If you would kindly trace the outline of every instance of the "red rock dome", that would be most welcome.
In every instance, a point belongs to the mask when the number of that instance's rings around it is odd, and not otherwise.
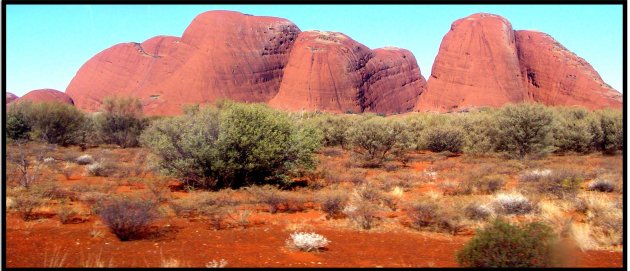
[[[343,34],[336,32],[308,31],[300,34],[291,52],[278,94],[269,103],[272,107],[288,110],[326,111],[342,113],[349,112],[370,112],[389,113],[406,112],[412,109],[418,97],[425,87],[425,81],[411,52],[403,49],[392,48],[372,50]]]
[[[127,43],[115,45],[101,52],[84,64],[70,83],[66,91],[75,100],[78,107],[92,111],[98,110],[103,99],[109,96],[135,96],[143,101],[145,113],[152,115],[170,115],[180,113],[183,104],[212,102],[220,98],[227,98],[244,102],[266,102],[277,93],[292,43],[300,32],[299,28],[289,21],[281,18],[252,16],[230,11],[210,11],[198,15],[188,27],[181,38],[161,36],[152,38],[142,43]]]
[[[6,103],[5,101],[6,104],[10,103],[19,98],[19,97],[12,93],[8,92],[7,91],[5,95],[6,99]]]
[[[420,97],[416,109],[422,111],[459,111],[470,107],[489,106],[499,107],[504,104],[524,101],[523,86],[514,35],[511,24],[504,18],[496,15],[479,13],[458,20],[453,23],[450,30],[443,39],[428,81],[428,90]]]
[[[39,89],[37,90],[33,90],[16,100],[16,102],[26,101],[30,101],[34,103],[43,102],[56,102],[74,105],[73,99],[64,93],[60,91],[53,89]]]
[[[516,37],[522,76],[525,80],[526,94],[528,99],[550,105],[572,106],[576,105],[586,107],[590,109],[611,108],[623,108],[622,94],[606,84],[590,64],[567,49],[550,36],[544,33],[535,31],[516,31]]]

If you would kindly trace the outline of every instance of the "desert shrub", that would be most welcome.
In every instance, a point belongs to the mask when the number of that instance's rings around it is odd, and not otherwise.
[[[157,121],[147,128],[141,137],[142,143],[159,156],[159,165],[167,173],[181,178],[189,185],[209,188],[232,187],[239,187],[256,183],[260,184],[274,182],[290,182],[290,177],[298,174],[300,169],[310,169],[315,166],[314,153],[319,147],[319,134],[310,128],[301,129],[292,123],[286,115],[262,105],[251,105],[227,103],[218,108],[203,108],[193,115],[181,116]]]
[[[303,232],[294,232],[289,237],[286,242],[289,247],[295,248],[306,252],[313,251],[319,251],[319,249],[325,248],[330,242],[329,240],[320,234]]]
[[[503,188],[505,182],[503,177],[498,175],[493,175],[485,176],[478,178],[473,174],[473,176],[469,176],[466,180],[459,182],[454,189],[451,190],[449,194],[454,195],[484,194],[493,194]]]
[[[377,217],[376,212],[380,209],[379,206],[373,203],[366,200],[353,200],[345,206],[342,212],[356,225],[362,229],[367,230],[371,229],[375,226],[377,221]]]
[[[539,192],[546,193],[553,195],[559,198],[565,198],[575,196],[579,191],[580,186],[584,178],[581,172],[565,169],[560,170],[554,170],[548,177],[536,184]]]
[[[44,202],[40,197],[33,193],[25,192],[13,198],[12,208],[18,212],[25,221],[33,219],[33,211],[44,203]]]
[[[72,222],[74,217],[78,214],[77,210],[67,206],[63,206],[58,210],[57,215],[59,218],[61,223],[64,224],[68,224]]]
[[[366,166],[381,166],[391,153],[403,154],[406,150],[416,148],[413,146],[406,128],[406,124],[400,121],[386,119],[381,117],[367,116],[356,122],[348,131],[350,141],[354,152],[362,158]]]
[[[519,176],[519,180],[522,182],[529,183],[538,182],[547,178],[551,175],[552,171],[553,170],[547,169],[536,169],[521,173]]]
[[[13,104],[7,108],[6,123],[6,136],[10,139],[16,140],[25,139],[29,139],[29,134],[32,129],[31,124],[29,121],[29,116],[31,108],[31,103],[27,101],[22,102]]]
[[[147,120],[143,118],[142,105],[139,99],[131,97],[114,98],[110,97],[105,99],[102,106],[101,113],[97,115],[95,119],[96,129],[100,137],[105,143],[118,145],[124,148],[131,147],[135,147],[139,145],[139,137],[143,130],[147,124]]]
[[[78,200],[78,195],[74,192],[60,187],[56,181],[44,181],[39,183],[29,188],[32,193],[42,198],[56,199],[63,200]]]
[[[439,216],[438,211],[439,207],[435,203],[427,202],[420,202],[412,206],[407,211],[407,215],[411,222],[412,227],[419,229],[435,225],[438,221]]]
[[[571,151],[581,153],[588,153],[591,149],[591,144],[593,136],[589,131],[588,111],[583,108],[559,108],[555,115],[556,122],[553,130],[554,140],[554,146],[557,147],[557,151],[564,152]]]
[[[460,128],[464,135],[462,149],[465,153],[476,154],[483,154],[493,152],[496,147],[499,129],[497,122],[497,117],[494,110],[486,110],[486,111],[464,114],[455,119],[452,124]]]
[[[434,152],[439,152],[448,151],[453,153],[457,153],[461,152],[463,146],[464,140],[464,136],[463,132],[459,129],[455,127],[448,125],[450,126],[436,126],[427,130],[425,136],[425,144],[426,148]]]
[[[591,144],[594,148],[606,154],[614,154],[617,150],[621,150],[623,147],[623,119],[622,112],[618,110],[600,110],[592,114],[589,119],[589,131],[593,137]]]
[[[41,139],[51,144],[57,144],[65,146],[71,144],[81,143],[83,136],[83,129],[86,118],[84,114],[78,109],[71,105],[58,103],[38,103],[32,105],[28,119],[32,129],[32,138]]]
[[[522,195],[517,193],[513,193],[509,194],[496,194],[494,201],[495,210],[500,213],[507,214],[526,214],[532,212],[534,209],[534,204],[528,199]]]
[[[551,170],[548,169],[544,170],[534,170],[521,174],[520,178],[522,187],[530,191],[547,194],[560,198],[566,198],[575,196],[579,191],[580,186],[584,178],[582,172],[568,169],[561,169]]]
[[[612,192],[616,190],[616,184],[613,182],[609,180],[605,179],[597,179],[588,184],[588,190],[593,190],[601,192]]]
[[[108,200],[98,207],[97,211],[102,220],[121,241],[125,241],[141,237],[147,231],[148,227],[153,221],[159,217],[159,213],[157,209],[157,204],[152,201],[140,198],[123,197],[113,197]]]
[[[91,164],[86,167],[87,171],[90,176],[101,176],[106,177],[112,175],[116,169],[116,167],[112,164],[108,162],[104,162],[100,161],[102,162],[96,162]]]
[[[556,238],[552,229],[544,224],[537,222],[530,223],[520,226],[515,226],[500,220],[495,220],[492,224],[477,233],[474,238],[465,245],[463,249],[456,253],[456,259],[461,266],[468,267],[543,267],[557,266],[558,262],[556,255]]]
[[[493,214],[493,210],[489,207],[485,205],[477,203],[478,202],[473,202],[465,207],[464,212],[465,216],[470,219],[475,220],[486,220],[492,216]]]
[[[92,164],[94,161],[93,157],[91,155],[85,154],[76,158],[76,163],[80,165],[85,165]]]
[[[504,106],[498,113],[498,127],[500,127],[498,134],[498,139],[499,143],[497,149],[506,152],[508,155],[522,159],[528,156],[539,156],[547,153],[553,151],[553,133],[552,133],[554,118],[553,112],[548,108],[542,105],[524,103],[526,104],[510,105]]]
[[[310,121],[317,129],[321,131],[322,137],[322,145],[327,146],[340,146],[345,149],[349,148],[349,143],[347,131],[349,127],[353,125],[354,118],[347,116],[340,115],[334,114],[323,114],[312,118]]]
[[[287,195],[282,191],[270,185],[266,185],[262,187],[253,187],[248,190],[252,193],[258,201],[267,205],[268,205],[270,214],[276,213],[281,206],[283,204],[287,202]]]
[[[318,196],[318,200],[321,206],[322,211],[324,211],[329,218],[333,217],[341,213],[345,204],[348,199],[348,194],[344,191],[331,190],[327,191],[322,191]]]

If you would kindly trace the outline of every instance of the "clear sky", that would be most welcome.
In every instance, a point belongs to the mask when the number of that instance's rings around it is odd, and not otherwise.
[[[622,93],[623,70],[622,41],[622,5],[616,5],[7,5],[7,31],[6,35],[7,57],[7,90],[21,96],[31,90],[41,88],[52,88],[64,91],[71,80],[83,63],[99,52],[118,43],[129,42],[141,42],[155,35],[167,35],[180,36],[188,25],[197,14],[210,10],[232,10],[255,15],[281,17],[291,20],[302,30],[317,30],[342,32],[373,49],[385,46],[394,46],[408,49],[415,55],[424,77],[428,78],[442,39],[453,21],[477,12],[487,12],[501,15],[509,20],[515,30],[536,30],[548,33],[570,50],[582,57],[594,67],[608,84]]]

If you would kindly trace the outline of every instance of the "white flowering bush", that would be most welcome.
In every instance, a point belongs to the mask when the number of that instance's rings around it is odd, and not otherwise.
[[[77,158],[76,159],[76,163],[82,165],[92,164],[94,161],[94,160],[91,155],[85,154],[83,155],[82,155]]]
[[[499,212],[506,214],[526,214],[531,212],[534,208],[533,204],[531,203],[529,199],[518,193],[502,194],[495,195],[494,204],[495,202],[495,209]]]
[[[102,176],[106,175],[105,172],[105,167],[102,163],[98,162],[88,165],[87,168],[87,170],[90,176]]]
[[[552,174],[552,170],[548,169],[535,169],[526,172],[520,175],[520,179],[521,181],[530,182],[534,182],[539,181],[550,176]]]
[[[218,261],[215,260],[209,261],[206,265],[207,268],[224,268],[229,263],[224,259],[222,259]]]
[[[51,157],[47,157],[43,159],[43,162],[46,163],[51,163],[55,161],[55,159]]]
[[[294,232],[286,241],[288,246],[304,251],[308,252],[313,250],[318,251],[322,248],[326,247],[330,242],[329,240],[320,234],[303,232]]]
[[[598,179],[594,180],[587,186],[588,190],[593,190],[601,192],[612,192],[616,189],[616,184],[613,182],[609,180],[605,179]]]

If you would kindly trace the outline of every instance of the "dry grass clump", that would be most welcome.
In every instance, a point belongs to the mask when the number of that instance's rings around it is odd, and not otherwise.
[[[237,205],[239,202],[233,199],[231,191],[230,193],[226,190],[219,192],[196,192],[184,198],[174,200],[170,202],[171,209],[174,211],[177,216],[189,218],[201,215],[208,215],[215,216],[217,213],[217,208],[229,207]]]
[[[407,218],[409,219],[411,227],[418,230],[425,229],[433,231],[442,231],[455,235],[463,229],[465,228],[464,219],[460,213],[456,211],[456,207],[454,205],[441,201],[436,201],[428,199],[423,199],[418,202],[410,205],[406,208]]]
[[[295,193],[288,191],[284,191],[270,185],[263,186],[254,186],[247,188],[248,192],[252,194],[258,203],[266,204],[269,208],[269,213],[275,213],[282,209],[290,212],[295,212],[304,211],[306,208],[305,203],[309,201],[305,196],[299,193]]]
[[[511,193],[502,193],[495,195],[494,200],[494,208],[497,213],[508,214],[506,215],[514,214],[518,215],[523,214],[527,214],[533,211],[535,206],[532,202],[520,193],[513,192]]]
[[[21,215],[22,219],[26,221],[31,220],[35,218],[34,214],[34,210],[43,205],[46,202],[38,196],[28,191],[24,191],[26,192],[21,193],[17,196],[13,197],[12,209],[13,209]]]
[[[575,197],[579,191],[581,184],[585,178],[583,172],[577,170],[566,168],[561,169],[541,169],[529,171],[520,175],[520,184],[523,188],[531,193],[540,193],[553,196],[560,199],[565,199]]]
[[[348,192],[340,190],[326,190],[320,192],[317,196],[317,200],[321,206],[321,210],[326,213],[327,218],[332,218],[337,216],[341,214],[345,205],[348,200]]]
[[[591,248],[594,241],[600,248],[605,247],[605,248],[618,246],[622,244],[623,236],[623,211],[620,203],[603,194],[593,193],[587,193],[577,198],[574,203],[574,207],[577,212],[583,212],[586,216],[586,221],[587,225],[584,225],[574,228],[574,237],[579,244],[585,244],[584,248]]]

